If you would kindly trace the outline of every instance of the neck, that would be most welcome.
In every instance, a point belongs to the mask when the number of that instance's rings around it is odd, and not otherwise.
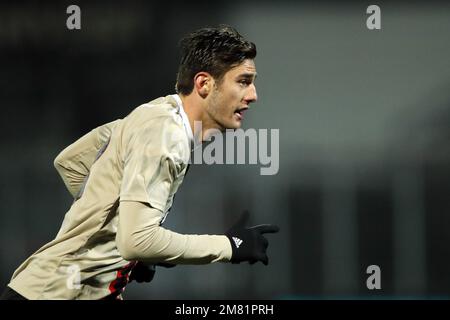
[[[204,99],[200,98],[193,93],[187,96],[179,94],[181,100],[186,114],[189,120],[190,125],[193,132],[194,139],[198,139],[202,143],[208,138],[207,134],[208,130],[213,129],[221,130],[218,124],[213,121],[206,111],[206,105]],[[201,122],[201,128],[195,126],[195,122]],[[201,136],[201,139],[196,138]]]

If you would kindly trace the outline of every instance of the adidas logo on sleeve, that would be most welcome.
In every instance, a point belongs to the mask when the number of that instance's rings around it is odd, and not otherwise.
[[[238,249],[243,242],[244,241],[236,237],[232,237],[233,241]]]

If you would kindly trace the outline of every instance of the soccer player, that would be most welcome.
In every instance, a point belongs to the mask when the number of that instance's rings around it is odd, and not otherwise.
[[[62,151],[55,160],[54,164],[74,200],[55,239],[43,246],[17,268],[1,299],[120,299],[125,286],[132,280],[151,281],[154,271],[154,265],[203,264],[218,262],[240,263],[246,261],[252,264],[260,261],[267,265],[268,259],[266,252],[268,241],[262,234],[278,232],[278,226],[268,225],[246,227],[248,214],[244,214],[238,222],[222,235],[190,235],[177,233],[161,227],[172,204],[172,200],[186,173],[194,140],[205,141],[209,129],[240,129],[244,113],[257,98],[255,84],[256,70],[254,60],[256,53],[256,45],[244,39],[233,27],[221,26],[217,28],[203,28],[187,35],[181,42],[182,55],[177,76],[176,88],[177,94],[165,96],[139,106],[126,117],[96,128]],[[201,132],[193,132],[195,121],[201,121]]]

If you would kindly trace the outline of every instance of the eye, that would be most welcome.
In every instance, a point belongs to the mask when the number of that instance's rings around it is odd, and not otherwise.
[[[251,81],[246,79],[241,79],[243,80],[239,80],[239,83],[243,86],[247,86],[251,84]]]

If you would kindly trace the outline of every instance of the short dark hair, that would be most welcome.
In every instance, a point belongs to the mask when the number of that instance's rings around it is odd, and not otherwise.
[[[254,59],[256,55],[256,47],[254,43],[246,40],[232,27],[225,25],[221,25],[215,28],[207,27],[195,31],[182,38],[180,42],[181,50],[181,59],[177,75],[176,92],[185,95],[190,94],[194,87],[194,75],[201,71],[208,72],[219,82],[227,71],[243,62],[245,59]]]

